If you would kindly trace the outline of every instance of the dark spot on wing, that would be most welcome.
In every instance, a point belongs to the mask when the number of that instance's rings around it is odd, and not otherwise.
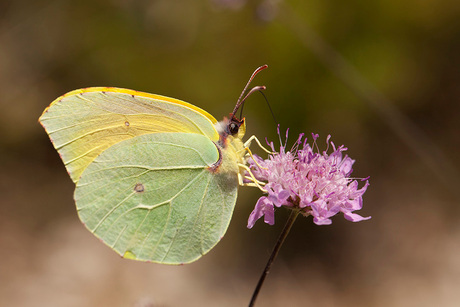
[[[141,183],[137,183],[134,188],[134,190],[136,193],[140,193],[144,192],[144,185]]]

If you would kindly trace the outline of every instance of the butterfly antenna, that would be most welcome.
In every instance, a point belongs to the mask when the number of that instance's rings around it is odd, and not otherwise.
[[[264,98],[266,102],[272,116],[273,120],[274,120],[276,125],[280,125],[279,124],[275,117],[274,113],[268,100],[265,94],[261,91],[260,92]]]
[[[238,110],[241,105],[246,99],[248,97],[254,92],[256,91],[260,91],[265,90],[265,86],[257,86],[251,89],[247,94],[248,95],[244,95],[251,82],[258,73],[268,67],[268,65],[263,65],[256,69],[251,76],[239,97],[234,109],[232,113],[232,118]]]
[[[239,110],[240,112],[240,118],[242,118],[243,110],[244,106],[244,102],[250,95],[256,91],[259,91],[264,97],[268,104],[268,101],[266,97],[263,93],[262,90],[264,90],[267,88],[264,86],[257,86],[253,88],[252,88],[247,94],[241,101]],[[236,110],[238,109],[236,108],[235,108]]]

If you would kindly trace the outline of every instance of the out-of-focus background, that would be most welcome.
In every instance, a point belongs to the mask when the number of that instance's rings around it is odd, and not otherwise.
[[[41,113],[54,99],[70,90],[91,86],[117,86],[175,97],[202,107],[219,119],[229,113],[252,71],[263,63],[270,67],[255,78],[253,85],[267,85],[266,95],[282,128],[290,127],[291,141],[301,132],[321,134],[320,147],[329,133],[336,144],[345,144],[356,161],[353,176],[369,177],[371,185],[364,197],[363,216],[373,215],[370,221],[351,223],[336,215],[331,226],[315,226],[309,217],[297,221],[270,274],[258,300],[259,306],[460,306],[460,212],[459,208],[460,84],[460,2],[456,0],[361,1],[279,0],[126,1],[122,0],[38,1],[8,0],[0,2],[0,111],[0,306],[246,306],[286,217],[286,212],[278,210],[274,227],[259,221],[251,231],[246,228],[247,218],[260,194],[256,189],[241,188],[233,219],[226,236],[209,254],[193,264],[176,266],[141,263],[122,259],[89,233],[78,219],[72,197],[74,186],[46,134],[37,121]],[[276,126],[262,96],[255,93],[244,107],[249,134],[277,141]]]

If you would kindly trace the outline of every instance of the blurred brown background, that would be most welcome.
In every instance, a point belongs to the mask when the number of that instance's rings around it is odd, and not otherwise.
[[[454,0],[363,1],[282,0],[264,1],[225,0],[179,1],[113,0],[49,1],[6,0],[0,2],[0,167],[0,306],[246,306],[286,216],[282,209],[277,214],[275,227],[259,221],[252,230],[246,229],[247,218],[260,194],[256,189],[241,188],[234,218],[226,235],[213,251],[195,263],[176,267],[123,260],[89,233],[78,220],[72,197],[74,186],[37,119],[46,106],[65,92],[86,86],[118,86],[175,97],[200,106],[219,119],[228,114],[252,71],[264,63],[270,68],[257,76],[253,85],[267,85],[266,95],[282,128],[290,127],[292,140],[299,133],[319,132],[323,141],[329,133],[336,144],[345,144],[356,161],[353,175],[357,177],[371,176],[371,185],[364,197],[363,215],[373,215],[370,221],[351,223],[336,215],[331,226],[315,226],[310,217],[297,221],[270,274],[258,300],[259,306],[460,306],[459,148],[460,142],[460,1]],[[256,93],[245,106],[249,134],[276,140],[276,127],[262,97]]]

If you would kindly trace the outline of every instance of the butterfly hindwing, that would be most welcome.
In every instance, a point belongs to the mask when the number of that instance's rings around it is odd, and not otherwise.
[[[238,180],[235,174],[220,174],[212,171],[210,167],[219,160],[219,151],[214,143],[204,135],[192,133],[153,133],[134,137],[120,142],[103,151],[83,172],[76,188],[75,198],[80,219],[90,231],[124,257],[140,260],[174,264],[186,263],[197,259],[207,252],[219,241],[226,231],[236,202]]]

